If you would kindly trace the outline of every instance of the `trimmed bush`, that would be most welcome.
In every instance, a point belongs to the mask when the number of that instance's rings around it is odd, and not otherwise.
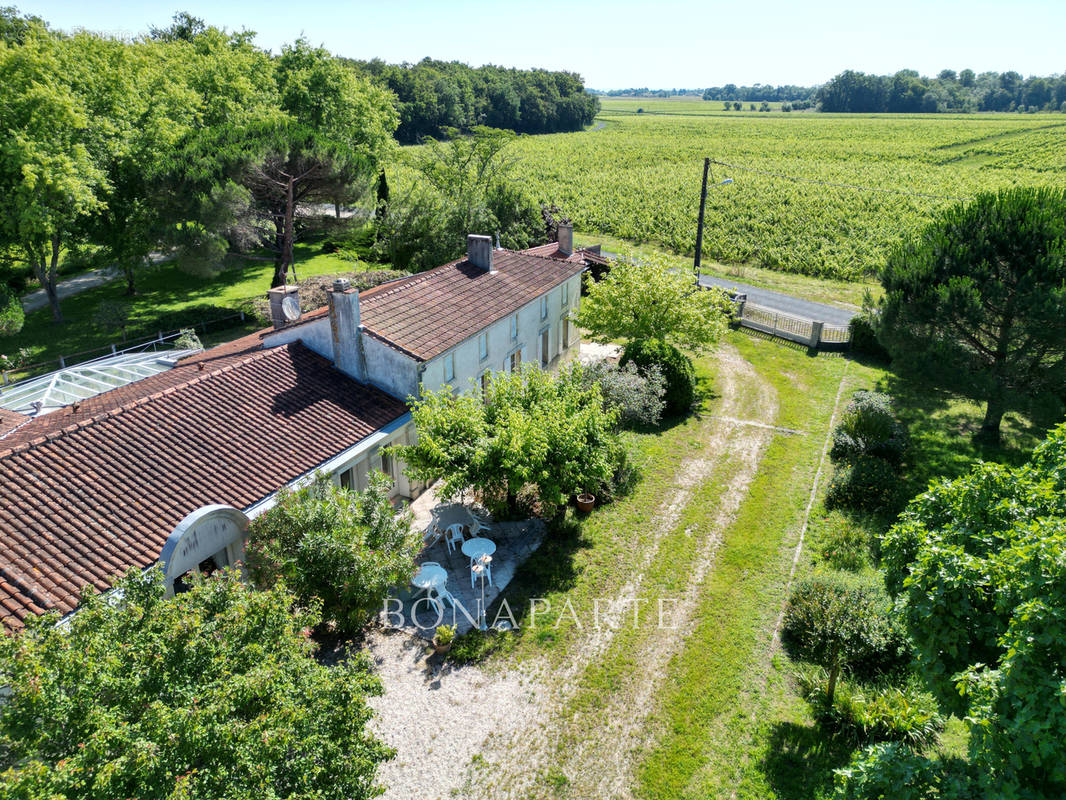
[[[828,510],[843,508],[873,512],[889,511],[898,504],[900,493],[900,484],[898,476],[892,465],[882,458],[871,456],[861,456],[851,463],[846,464],[837,470],[829,484],[824,504]]]
[[[833,800],[873,800],[880,798],[895,800],[933,800],[942,796],[938,790],[940,775],[934,762],[897,743],[872,745],[853,756],[847,767],[837,770]]]
[[[620,366],[604,360],[579,368],[577,376],[585,386],[598,385],[606,407],[613,407],[619,412],[619,425],[634,427],[658,425],[665,405],[666,383],[661,370],[657,365],[650,365],[642,370],[633,363]]]
[[[0,284],[0,336],[9,336],[19,333],[22,329],[24,322],[24,314],[21,301],[18,296],[5,285]]]
[[[890,360],[890,355],[887,350],[878,340],[871,316],[866,312],[853,316],[849,323],[850,341],[850,348],[851,352],[880,360],[886,362]]]
[[[820,665],[827,671],[826,702],[831,704],[841,671],[860,661],[869,660],[877,661],[883,653],[894,651],[892,628],[888,618],[889,600],[879,583],[841,573],[826,572],[816,574],[798,583],[787,602],[782,627],[782,641],[791,657]]]
[[[660,340],[651,339],[631,342],[626,347],[619,365],[623,367],[632,362],[643,371],[653,367],[658,367],[666,384],[663,415],[668,417],[681,416],[690,413],[696,399],[696,383],[694,367],[690,359],[674,346]]]
[[[830,458],[835,463],[851,463],[864,456],[872,456],[882,459],[897,467],[901,464],[907,447],[907,429],[895,418],[890,397],[884,394],[861,390],[854,394],[853,398],[843,413],[841,421],[834,431]]]

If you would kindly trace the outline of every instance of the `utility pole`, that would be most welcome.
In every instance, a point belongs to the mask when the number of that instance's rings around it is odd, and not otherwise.
[[[708,156],[704,161],[701,193],[699,210],[697,234],[695,247],[694,270],[698,281],[701,264],[702,244],[703,238],[704,220],[710,162],[710,158]]]

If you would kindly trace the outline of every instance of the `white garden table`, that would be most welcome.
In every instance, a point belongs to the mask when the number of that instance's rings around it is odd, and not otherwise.
[[[445,569],[437,564],[427,564],[422,566],[416,574],[412,577],[411,581],[414,586],[419,589],[427,592],[431,589],[441,589],[445,587],[447,579],[447,573]]]
[[[465,541],[461,548],[463,554],[468,556],[473,561],[484,555],[492,555],[496,550],[496,544],[492,541],[485,538],[476,537]]]

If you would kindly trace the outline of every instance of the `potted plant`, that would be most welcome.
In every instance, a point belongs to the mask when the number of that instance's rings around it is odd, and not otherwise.
[[[456,629],[454,625],[441,625],[436,628],[435,635],[432,641],[435,653],[439,655],[445,654],[451,649],[456,633]]]
[[[581,512],[586,513],[590,512],[593,508],[595,503],[595,496],[585,491],[584,493],[578,494],[576,498],[577,507]]]

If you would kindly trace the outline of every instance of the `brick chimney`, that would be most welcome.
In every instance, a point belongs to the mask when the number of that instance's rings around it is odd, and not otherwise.
[[[467,257],[468,262],[486,272],[491,273],[495,272],[493,260],[493,246],[491,237],[486,235],[471,235],[467,237],[468,248]]]
[[[364,354],[361,343],[360,322],[360,311],[358,290],[351,288],[349,279],[339,278],[334,281],[332,290],[328,293],[328,305],[335,367],[361,383],[367,382],[367,374]]]
[[[573,254],[573,226],[571,222],[567,221],[566,222],[560,221],[557,226],[557,235],[558,251],[567,256]]]

